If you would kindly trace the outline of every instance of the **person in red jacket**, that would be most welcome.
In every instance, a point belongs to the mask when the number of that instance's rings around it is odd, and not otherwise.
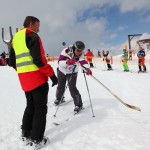
[[[44,50],[41,39],[40,38],[37,33],[39,32],[40,22],[36,17],[31,16],[27,16],[24,22],[24,28],[18,31],[14,36],[12,42],[12,47],[10,53],[9,65],[16,69],[20,82],[22,88],[25,93],[26,98],[27,102],[27,105],[25,109],[22,121],[22,139],[26,141],[29,141],[29,145],[37,147],[43,143],[45,143],[44,144],[48,142],[48,140],[44,135],[46,123],[47,106],[49,86],[48,84],[48,80],[49,76],[52,81],[52,86],[57,85],[58,81],[56,77],[52,67],[48,64],[46,59]]]
[[[91,53],[90,49],[88,49],[86,55],[85,53],[86,59],[90,65],[91,68],[95,67],[93,66],[92,57],[94,56],[92,52]]]

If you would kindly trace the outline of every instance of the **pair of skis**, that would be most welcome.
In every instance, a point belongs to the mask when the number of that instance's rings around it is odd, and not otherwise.
[[[72,118],[76,117],[74,116],[80,114],[81,113],[86,109],[90,107],[90,105],[86,105],[86,106],[82,108],[82,109],[78,111],[74,111],[74,113],[66,119],[60,122],[53,122],[54,125],[58,126],[64,124],[64,123],[69,121],[73,119]]]
[[[85,108],[81,109],[80,111],[75,111],[74,114],[63,121],[58,123],[59,122],[53,122],[54,125],[58,126],[64,124],[66,122],[67,122],[73,118],[75,114],[76,116],[78,114]]]

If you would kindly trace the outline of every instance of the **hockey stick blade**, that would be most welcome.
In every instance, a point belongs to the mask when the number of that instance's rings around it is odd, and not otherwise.
[[[141,111],[141,109],[139,107],[130,105],[125,103],[125,107],[126,106],[129,108],[139,111]]]

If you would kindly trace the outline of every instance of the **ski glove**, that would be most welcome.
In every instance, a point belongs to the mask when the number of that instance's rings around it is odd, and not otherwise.
[[[92,75],[92,72],[89,68],[85,68],[85,70],[83,70],[83,73],[86,73],[88,75]]]
[[[86,74],[88,75],[92,75],[92,71],[88,68],[85,70],[87,70]]]
[[[76,60],[75,59],[71,59],[67,61],[66,64],[68,65],[72,65],[76,63]]]
[[[51,77],[50,78],[52,82],[52,87],[58,84],[58,80],[55,74]]]

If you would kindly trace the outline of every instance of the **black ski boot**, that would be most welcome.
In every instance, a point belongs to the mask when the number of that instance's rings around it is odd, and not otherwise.
[[[54,102],[54,104],[57,106],[60,102],[60,104],[65,102],[64,98],[64,96],[62,100],[61,103],[59,99],[56,99]]]
[[[77,112],[78,112],[83,109],[83,106],[75,106],[74,111]]]
[[[49,138],[47,137],[42,137],[44,138],[40,141],[35,141],[31,140],[29,144],[28,144],[32,149],[37,150],[42,148],[50,143]]]
[[[21,126],[22,132],[21,139],[25,144],[26,145],[30,140],[31,132],[28,130],[26,130],[22,129],[22,124]]]

